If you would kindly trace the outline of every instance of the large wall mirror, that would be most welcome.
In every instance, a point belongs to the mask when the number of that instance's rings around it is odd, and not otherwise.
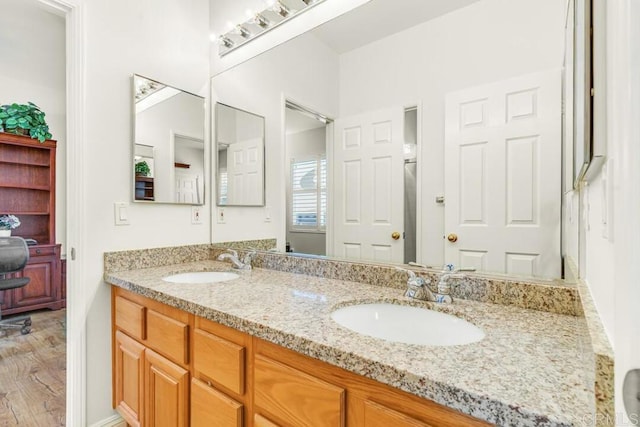
[[[564,155],[563,130],[563,65],[572,55],[572,6],[565,0],[439,0],[374,0],[276,48],[213,77],[212,90],[223,102],[265,113],[267,125],[266,157],[276,163],[268,166],[267,202],[274,224],[255,221],[256,239],[268,234],[278,239],[278,249],[344,259],[396,263],[417,263],[438,268],[449,263],[488,272],[549,278],[562,277],[562,193],[567,176],[570,187],[574,160]]]
[[[264,136],[265,128],[264,117],[223,104],[215,103],[215,141],[217,165],[216,171],[217,185],[217,206],[263,206],[265,200],[264,175],[265,171],[264,158]]]
[[[139,75],[133,75],[134,122],[133,166],[134,170],[134,201],[139,202],[173,203],[199,205],[204,204],[205,184],[205,103],[204,98]]]

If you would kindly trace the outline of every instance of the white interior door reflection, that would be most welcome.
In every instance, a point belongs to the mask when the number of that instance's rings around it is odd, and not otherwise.
[[[216,110],[217,184],[217,206],[264,206],[264,118],[260,116],[219,103],[216,103]]]
[[[201,160],[204,156],[204,141],[196,137],[186,135],[172,131],[171,141],[173,146],[171,151],[173,154],[173,177],[175,197],[175,201],[179,203],[198,204],[202,204],[204,199],[203,176],[204,178],[204,165]]]

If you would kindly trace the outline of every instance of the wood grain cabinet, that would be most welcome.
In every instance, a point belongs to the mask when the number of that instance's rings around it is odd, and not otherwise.
[[[488,424],[430,401],[347,371],[219,324],[167,306],[113,286],[112,291],[113,341],[113,405],[130,426],[169,427],[323,427],[480,427]]]
[[[291,367],[276,360],[256,354],[254,361],[254,372],[255,376],[254,391],[255,406],[257,411],[263,411],[286,425],[291,425],[303,427],[341,427],[345,425],[345,389],[327,382],[307,373]]]
[[[238,427],[247,425],[250,418],[249,407],[249,395],[251,378],[249,366],[251,344],[252,340],[250,336],[203,318],[197,318],[193,336],[193,360],[192,403],[191,427],[200,426]]]
[[[139,427],[144,425],[142,419],[145,396],[144,389],[144,376],[145,362],[144,358],[145,352],[145,347],[120,331],[116,331],[115,336],[113,354],[114,364],[113,375],[114,397],[115,407],[130,427]]]
[[[112,297],[112,330],[113,406],[131,427],[187,427],[189,423],[190,368],[189,363],[189,333],[193,326],[193,316],[187,313],[131,293],[113,288]]]
[[[157,427],[187,427],[189,416],[188,412],[189,396],[189,371],[159,354],[147,348],[145,352],[145,367],[144,371],[145,381],[144,397],[145,401],[145,425]]]
[[[17,275],[31,278],[30,283],[23,288],[0,292],[0,301],[3,315],[15,314],[44,308],[57,309],[64,307],[65,295],[62,284],[61,247],[56,243],[55,224],[56,141],[48,140],[42,143],[26,136],[14,135],[0,132],[0,214],[14,214],[21,220],[21,226],[12,231],[12,235],[35,240],[37,244],[29,247],[30,259],[25,270]]]
[[[13,290],[13,299],[11,307],[17,312],[45,308],[52,308],[57,309],[62,308],[61,289],[61,282],[60,245],[38,245],[40,246],[30,248],[30,258],[28,263],[22,272],[17,275],[31,278],[27,286]]]

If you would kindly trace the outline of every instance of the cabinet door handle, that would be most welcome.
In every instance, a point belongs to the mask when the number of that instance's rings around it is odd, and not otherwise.
[[[36,251],[36,254],[41,254],[41,249],[36,249],[35,253]]]

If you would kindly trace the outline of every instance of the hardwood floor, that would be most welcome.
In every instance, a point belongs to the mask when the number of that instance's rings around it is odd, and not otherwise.
[[[22,336],[19,330],[9,330],[7,336],[2,336],[0,331],[0,427],[10,426],[49,427],[65,425],[65,400],[66,364],[65,310],[52,311],[47,310],[32,313],[32,333]]]

